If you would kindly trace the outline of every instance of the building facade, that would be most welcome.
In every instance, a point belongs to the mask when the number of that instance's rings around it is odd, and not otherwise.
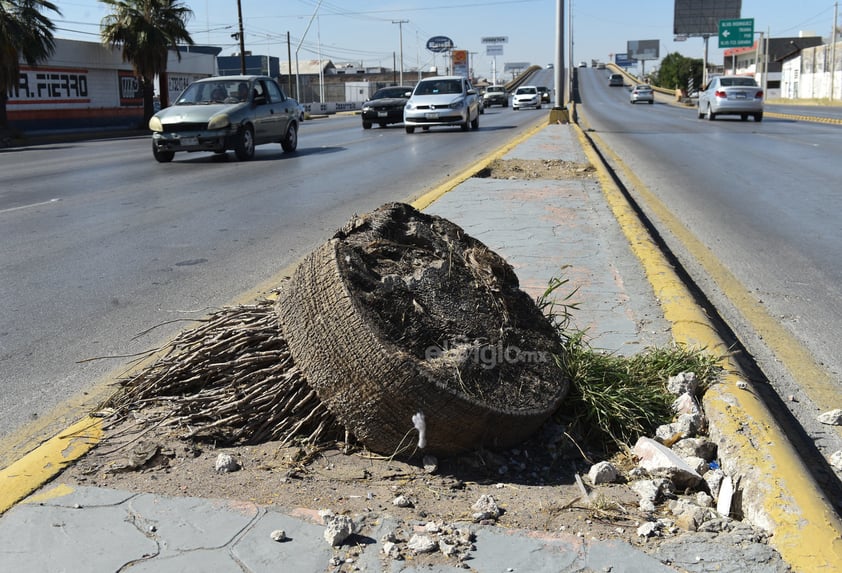
[[[783,97],[782,82],[782,62],[791,55],[808,48],[821,45],[823,40],[819,36],[803,33],[797,37],[768,38],[755,41],[754,45],[750,47],[725,49],[724,54],[724,74],[729,75],[749,75],[754,76],[758,83],[764,88],[766,99],[775,99]]]
[[[111,49],[95,42],[56,39],[55,51],[51,57],[37,66],[29,66],[22,62],[18,84],[7,93],[7,118],[10,129],[28,133],[134,128],[139,126],[143,119],[143,103],[139,80],[128,62],[124,62],[120,49]],[[168,63],[168,89],[171,102],[192,80],[216,74],[216,54],[200,52],[181,52],[181,57],[171,51]]]

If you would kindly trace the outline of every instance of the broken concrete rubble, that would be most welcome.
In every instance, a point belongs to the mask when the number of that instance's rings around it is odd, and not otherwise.
[[[641,437],[635,445],[633,449],[634,454],[639,458],[639,466],[653,475],[661,475],[667,477],[680,489],[695,488],[702,480],[702,476],[682,458],[664,445],[650,438]]]

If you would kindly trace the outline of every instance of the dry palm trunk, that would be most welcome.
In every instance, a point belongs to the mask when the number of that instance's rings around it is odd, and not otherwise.
[[[329,241],[307,256],[281,291],[276,309],[294,361],[326,406],[363,445],[378,453],[393,454],[417,443],[432,453],[452,454],[480,447],[508,447],[531,435],[557,408],[570,387],[554,360],[562,350],[555,328],[520,288],[514,271],[504,260],[450,221],[418,212],[409,205],[393,203],[351,221]]]

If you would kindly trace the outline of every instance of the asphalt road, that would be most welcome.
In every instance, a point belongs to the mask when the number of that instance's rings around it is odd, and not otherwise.
[[[842,156],[842,126],[774,118],[769,112],[761,123],[722,116],[714,122],[698,119],[696,109],[663,104],[630,105],[628,88],[607,87],[606,71],[580,69],[581,114],[594,133],[613,151],[620,176],[695,280],[756,359],[787,408],[797,417],[826,455],[840,449],[839,431],[817,423],[816,414],[842,406],[842,285],[842,195],[838,190],[838,158]],[[767,107],[767,111],[808,115],[812,108]],[[840,110],[830,109],[816,115],[835,115]],[[649,193],[663,209],[653,208]],[[698,242],[695,248],[686,237]]]
[[[546,111],[493,109],[481,116],[479,131],[461,132],[458,128],[406,134],[401,125],[363,130],[358,116],[339,116],[308,121],[301,128],[298,152],[284,155],[279,145],[259,146],[254,161],[238,163],[231,152],[221,159],[210,154],[181,154],[164,166],[153,161],[149,137],[51,144],[0,150],[0,399],[0,439],[13,449],[30,440],[53,434],[81,414],[78,409],[50,411],[66,400],[95,403],[108,390],[102,384],[124,370],[127,355],[153,349],[194,318],[275,285],[280,272],[330,236],[355,213],[365,212],[389,201],[409,201],[468,167],[537,121],[546,121]]]

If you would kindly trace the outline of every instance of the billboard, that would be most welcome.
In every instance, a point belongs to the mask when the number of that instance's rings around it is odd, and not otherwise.
[[[453,49],[454,45],[453,41],[449,37],[443,36],[435,36],[428,39],[426,46],[427,50],[436,53],[440,53],[449,51]]]
[[[741,12],[741,0],[675,0],[674,15],[674,34],[689,36],[716,36],[719,32],[719,21],[725,19],[739,19]]]
[[[627,54],[628,58],[636,60],[655,60],[659,59],[659,40],[644,40],[640,41],[627,41]]]
[[[624,53],[618,53],[614,55],[614,61],[615,65],[626,68],[636,64],[637,61],[628,57],[628,54]]]
[[[458,76],[469,77],[469,73],[468,50],[453,50],[451,53],[453,74]]]

